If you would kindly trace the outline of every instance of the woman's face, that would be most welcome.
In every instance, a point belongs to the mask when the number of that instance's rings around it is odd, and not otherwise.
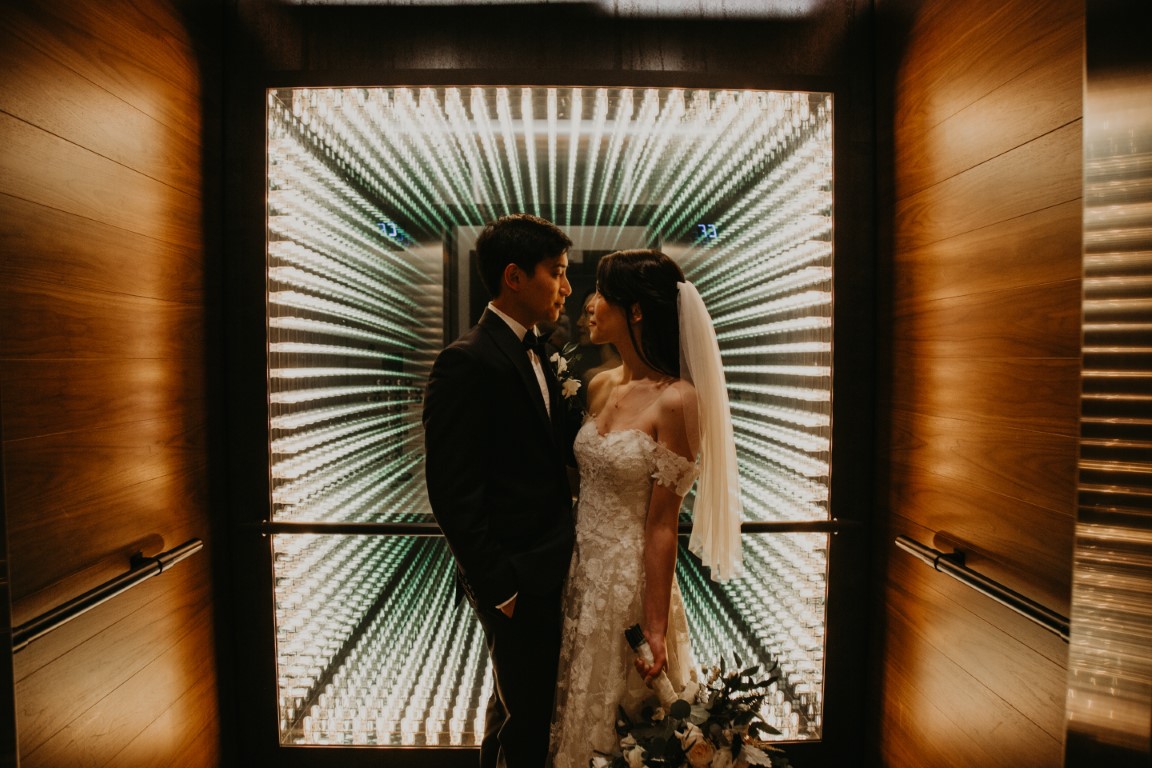
[[[584,301],[577,321],[578,337],[578,343],[582,346],[586,346],[592,343],[589,332],[589,322],[591,318],[593,302],[597,294],[593,293],[587,296]]]
[[[621,306],[612,303],[596,292],[589,299],[590,309],[588,323],[588,330],[591,343],[596,344],[612,343],[618,347],[624,344],[630,344],[630,340],[625,312]]]

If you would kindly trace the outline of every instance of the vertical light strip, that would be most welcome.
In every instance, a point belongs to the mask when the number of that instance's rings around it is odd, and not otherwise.
[[[507,187],[504,169],[501,162],[502,156],[497,147],[487,102],[487,92],[481,88],[471,88],[470,96],[471,117],[480,146],[487,163],[487,172],[491,182],[495,187],[496,199],[505,203],[510,200]]]
[[[1101,765],[1146,767],[1152,760],[1152,69],[1145,40],[1121,8],[1089,4],[1084,126],[1083,295],[1083,335],[1077,513],[1074,548],[1064,764],[1072,768]]]
[[[632,90],[622,90],[618,97],[617,110],[605,160],[603,179],[600,184],[600,192],[595,215],[589,219],[594,227],[601,224],[605,202],[611,192],[613,201],[611,214],[605,226],[615,220],[617,211],[617,198],[623,185],[615,176],[620,155],[625,145],[626,137],[632,133],[632,120],[634,107]]]
[[[600,172],[598,168],[601,143],[609,112],[609,102],[607,89],[596,89],[591,129],[591,135],[587,142],[587,146],[580,162],[580,166],[584,175],[584,184],[580,209],[585,221],[590,221],[590,204],[593,187]],[[609,183],[605,177],[603,183]]]
[[[557,200],[558,170],[557,166],[558,120],[558,96],[556,88],[548,88],[546,92],[547,140],[548,173],[547,200],[549,207],[549,220],[557,222]]]
[[[573,89],[570,94],[570,123],[568,139],[569,145],[568,162],[565,169],[567,182],[565,216],[565,226],[571,226],[575,203],[575,187],[578,170],[584,166],[578,161],[581,144],[583,101],[583,91],[579,89]]]
[[[513,121],[509,96],[509,90],[505,88],[498,88],[496,94],[497,114],[504,145],[504,156],[507,166],[507,172],[511,179],[517,210],[526,211],[522,177],[520,168],[521,152],[518,145],[517,134]],[[534,157],[527,162],[534,164]],[[527,127],[522,124],[522,129]],[[526,147],[531,145],[526,142]]]
[[[545,214],[540,203],[543,197],[539,185],[537,169],[537,158],[535,125],[533,105],[534,99],[532,89],[524,87],[521,91],[521,116],[524,138],[524,155],[527,163],[529,179],[528,198],[531,202],[531,210],[538,215]]]

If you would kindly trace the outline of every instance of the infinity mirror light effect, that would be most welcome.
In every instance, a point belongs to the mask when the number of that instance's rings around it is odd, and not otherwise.
[[[747,521],[796,522],[827,520],[831,423],[832,193],[831,96],[811,93],[553,88],[277,89],[268,96],[268,361],[273,520],[290,522],[375,523],[432,522],[424,485],[420,409],[423,385],[438,349],[477,318],[483,304],[470,273],[471,244],[487,220],[521,210],[549,218],[573,234],[572,283],[590,282],[598,256],[621,247],[656,246],[678,261],[703,295],[715,321],[729,383]],[[491,682],[481,635],[470,610],[452,607],[451,557],[441,538],[384,533],[367,535],[278,534],[273,537],[281,738],[286,744],[477,745]],[[820,738],[828,535],[808,533],[744,534],[748,578],[718,586],[682,547],[678,575],[689,613],[698,662],[779,664],[782,674],[763,712],[787,740]]]

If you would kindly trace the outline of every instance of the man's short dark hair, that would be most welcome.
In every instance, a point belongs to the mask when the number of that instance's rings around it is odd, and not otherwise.
[[[532,274],[543,259],[558,257],[572,246],[572,242],[566,234],[551,222],[530,214],[519,213],[501,217],[487,224],[476,241],[476,247],[480,276],[491,298],[497,297],[501,291],[503,273],[508,264],[514,263],[527,273]]]

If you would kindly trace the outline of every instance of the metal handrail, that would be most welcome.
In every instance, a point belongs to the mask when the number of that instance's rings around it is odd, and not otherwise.
[[[139,553],[132,557],[130,570],[14,628],[12,632],[12,653],[22,650],[32,642],[93,608],[154,576],[162,573],[170,567],[202,549],[204,543],[199,539],[192,539],[183,544],[154,556],[146,557]]]
[[[436,536],[443,536],[440,526],[433,522],[408,522],[396,523],[298,521],[262,521],[257,526],[262,534],[310,534]],[[773,533],[828,532],[834,533],[856,529],[862,526],[856,521],[833,519],[827,520],[793,521],[746,521],[741,524],[741,533]],[[692,530],[692,523],[681,523],[678,527],[678,534],[689,534]]]
[[[964,556],[962,552],[945,553],[919,543],[905,536],[898,536],[895,541],[896,545],[939,571],[952,577],[969,587],[991,598],[1057,635],[1065,642],[1069,642],[1070,632],[1069,619],[986,576],[970,569],[964,565]]]

